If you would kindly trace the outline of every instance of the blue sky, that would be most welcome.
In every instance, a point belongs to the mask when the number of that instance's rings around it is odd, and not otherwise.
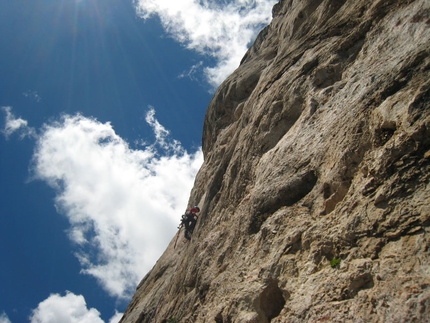
[[[180,0],[0,0],[0,164],[0,257],[0,323],[16,322],[117,322],[128,304],[138,282],[152,267],[175,233],[181,215],[185,210],[195,175],[203,160],[200,146],[205,111],[214,90],[238,65],[247,48],[262,27],[270,21],[273,1],[251,0],[211,1]]]

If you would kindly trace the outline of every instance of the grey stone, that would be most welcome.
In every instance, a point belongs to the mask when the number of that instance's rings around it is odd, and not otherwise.
[[[282,0],[274,7],[272,24],[265,28],[245,56],[240,67],[218,88],[207,110],[203,135],[204,163],[197,176],[189,204],[201,206],[201,216],[190,242],[179,241],[175,250],[173,241],[139,286],[121,322],[166,322],[174,317],[179,322],[263,322],[428,322],[430,317],[430,59],[430,4],[428,0]],[[329,264],[336,257],[341,263],[333,267]]]

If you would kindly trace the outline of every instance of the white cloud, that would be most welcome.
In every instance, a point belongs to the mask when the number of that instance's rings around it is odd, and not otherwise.
[[[147,121],[153,129],[156,137],[156,143],[145,146],[143,150],[133,150],[115,132],[109,123],[103,124],[94,119],[87,118],[80,115],[63,117],[59,122],[44,126],[39,136],[33,160],[34,177],[45,181],[56,190],[56,208],[67,216],[71,225],[69,236],[76,244],[78,250],[76,254],[82,266],[82,272],[94,276],[110,295],[118,297],[130,297],[142,277],[154,264],[164,250],[174,234],[181,215],[185,210],[195,176],[203,161],[201,149],[191,155],[181,147],[179,142],[169,139],[169,133],[155,118],[153,108],[146,115]]]
[[[241,0],[221,1],[195,0],[135,0],[136,8],[139,15],[146,19],[153,15],[158,15],[166,31],[176,40],[185,44],[190,49],[217,59],[217,64],[213,67],[207,67],[203,70],[209,82],[212,86],[216,87],[230,74],[237,68],[250,43],[254,40],[259,31],[270,22],[272,6],[278,1],[272,0]]]
[[[21,118],[16,118],[12,111],[11,107],[2,107],[2,109],[5,113],[6,114],[5,121],[5,125],[2,131],[6,138],[7,138],[14,133],[17,132],[20,134],[21,139],[27,136],[34,137],[35,135],[35,131],[32,127],[28,127],[28,122],[25,120]]]
[[[118,323],[122,317],[124,313],[120,313],[116,311],[115,315],[109,320],[109,323]]]
[[[6,313],[4,312],[0,314],[0,323],[11,323],[11,322],[8,317]]]
[[[68,291],[64,297],[58,294],[52,294],[45,300],[41,302],[33,312],[30,318],[30,323],[104,323],[100,316],[100,312],[94,308],[88,309],[84,297],[81,295],[76,295]]]
[[[60,294],[52,294],[46,299],[38,304],[38,307],[32,311],[32,314],[29,318],[31,323],[105,323],[100,317],[100,313],[97,309],[93,308],[88,309],[85,299],[82,295],[75,295],[74,293],[67,291],[65,296],[61,296]],[[124,314],[116,311],[114,315],[109,321],[109,323],[118,323]],[[6,317],[6,321],[2,321],[3,316],[0,314],[0,323],[11,323]]]
[[[24,96],[29,99],[36,102],[40,102],[41,100],[41,98],[37,92],[38,91],[33,91],[29,90],[25,92],[24,91],[23,96]]]
[[[196,74],[203,65],[203,61],[199,61],[198,63],[193,65],[188,71],[185,71],[178,76],[178,78],[184,78],[186,77],[190,79],[191,80],[197,80],[196,76],[195,76]]]

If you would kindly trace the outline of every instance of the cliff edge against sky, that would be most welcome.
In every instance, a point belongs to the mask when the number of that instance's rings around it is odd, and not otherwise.
[[[175,237],[160,259],[140,284],[121,322],[214,322],[218,323],[321,322],[427,322],[430,316],[430,183],[430,2],[425,0],[282,0],[273,7],[273,21],[260,34],[243,59],[240,66],[217,90],[207,110],[203,136],[204,163],[196,178],[189,205],[200,205],[201,215],[190,243],[181,237],[174,249]]]

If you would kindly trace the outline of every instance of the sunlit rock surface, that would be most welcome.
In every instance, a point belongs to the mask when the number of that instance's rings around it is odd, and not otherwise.
[[[142,280],[121,322],[250,322],[430,322],[430,183],[430,2],[425,0],[283,0],[273,8],[273,22],[262,31],[236,71],[220,86],[207,110],[203,136],[204,163],[197,177],[190,198],[190,205],[200,205],[202,212],[191,242],[180,237],[174,250],[175,237],[152,271]]]

